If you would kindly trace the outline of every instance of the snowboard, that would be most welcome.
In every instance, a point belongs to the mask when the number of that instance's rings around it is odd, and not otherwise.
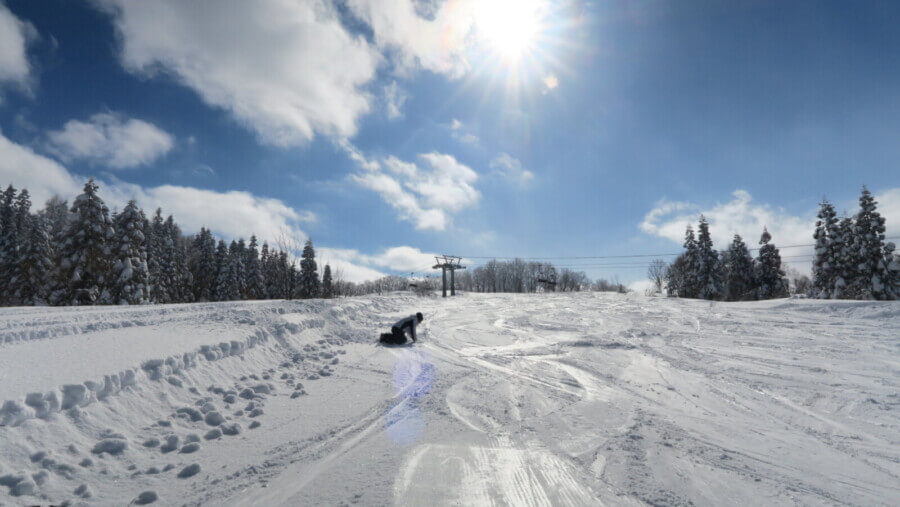
[[[398,343],[395,341],[392,333],[382,333],[376,343],[376,345],[393,346],[412,346],[415,342],[407,338],[403,343]]]

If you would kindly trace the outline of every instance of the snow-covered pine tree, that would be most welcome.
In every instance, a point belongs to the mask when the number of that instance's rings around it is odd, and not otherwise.
[[[735,234],[732,242],[723,257],[724,271],[724,287],[726,299],[730,301],[739,301],[755,298],[756,288],[753,265],[753,260],[747,247],[740,235]]]
[[[287,287],[286,291],[288,295],[288,299],[295,299],[301,297],[300,292],[300,287],[301,273],[297,270],[296,261],[291,261],[287,270]]]
[[[51,275],[54,269],[49,232],[46,221],[41,215],[34,215],[30,217],[31,225],[27,228],[28,235],[20,252],[20,275],[23,281],[19,286],[18,298],[21,304],[32,305],[42,305],[47,304],[51,288]]]
[[[885,277],[889,276],[888,267],[884,260],[885,220],[877,210],[877,202],[864,185],[859,199],[860,209],[855,218],[853,250],[856,258],[856,271],[853,285],[858,291],[858,297],[864,299],[874,299],[883,300],[888,298],[885,282]]]
[[[813,282],[813,290],[816,298],[830,298],[840,271],[839,255],[840,241],[839,221],[833,205],[824,198],[820,208],[814,236],[815,242],[815,255],[812,266]]]
[[[147,239],[147,257],[150,286],[150,299],[152,303],[169,303],[169,284],[167,278],[169,270],[165,269],[165,258],[166,246],[170,239],[165,233],[165,223],[161,209],[158,207],[151,221],[149,230],[145,232]]]
[[[220,285],[224,286],[227,282],[228,260],[228,248],[224,240],[220,239],[217,245],[215,255],[215,269],[216,277],[211,292],[213,302],[227,300],[227,290],[221,289],[225,291],[220,293]]]
[[[255,235],[251,235],[250,242],[246,254],[245,268],[247,295],[248,299],[265,299],[265,288],[261,263],[259,256],[257,239]]]
[[[194,299],[197,301],[209,301],[213,300],[214,287],[216,278],[216,243],[210,231],[202,226],[200,232],[195,238],[193,247],[194,253],[192,260],[192,275],[194,284]]]
[[[30,195],[27,189],[23,188],[16,198],[14,206],[15,222],[17,242],[17,262],[16,276],[11,282],[11,286],[7,292],[11,300],[16,304],[26,304],[20,296],[24,289],[24,284],[26,283],[25,276],[21,269],[21,261],[30,233],[30,229],[32,222],[32,216],[30,211],[31,205]]]
[[[46,203],[43,212],[50,237],[52,242],[62,237],[64,231],[70,218],[70,213],[67,201],[63,200],[58,196],[52,196]]]
[[[699,291],[697,284],[698,277],[697,273],[698,259],[698,248],[693,228],[689,223],[686,228],[685,239],[683,244],[684,252],[677,257],[670,266],[667,272],[666,278],[667,282],[667,293],[671,296],[675,296],[683,298],[696,298]]]
[[[248,299],[246,268],[247,250],[246,241],[242,238],[240,238],[237,243],[236,250],[232,253],[240,258],[240,262],[235,264],[235,268],[236,270],[234,275],[237,283],[237,288],[239,295],[237,299],[242,300]]]
[[[850,298],[857,298],[858,290],[854,285],[857,261],[853,246],[855,242],[854,224],[852,218],[844,216],[839,222],[834,242],[834,248],[836,259],[835,279],[831,294],[831,299]]]
[[[273,299],[277,298],[276,278],[275,263],[277,259],[276,254],[270,251],[267,242],[264,242],[261,248],[261,259],[260,261],[264,285],[265,299]]]
[[[29,192],[27,189],[23,188],[16,198],[15,205],[16,224],[18,236],[23,239],[28,236],[28,229],[32,223],[30,209],[32,205]]]
[[[288,253],[284,251],[279,251],[276,265],[277,277],[280,294],[279,298],[288,299],[293,299],[293,288],[294,288],[291,271],[292,269],[292,263],[289,259]]]
[[[187,257],[180,228],[175,223],[172,215],[169,215],[163,225],[163,232],[164,236],[162,258],[162,275],[166,285],[169,302],[177,303],[188,302],[192,301],[191,285],[192,281],[187,262]]]
[[[757,292],[759,299],[770,299],[788,296],[788,286],[785,274],[781,268],[781,261],[780,254],[775,245],[770,243],[771,239],[771,235],[765,227],[759,242],[760,246],[758,257],[755,264],[755,276],[758,287]]]
[[[698,296],[703,299],[718,299],[722,294],[721,274],[719,263],[718,252],[714,249],[709,230],[709,226],[707,221],[702,214],[699,221],[697,245],[697,285],[699,289]]]
[[[217,294],[221,301],[233,301],[241,299],[240,286],[240,281],[242,277],[243,267],[243,257],[237,242],[233,240],[230,245],[228,251],[228,261],[224,269],[220,272],[217,287]]]
[[[322,280],[322,297],[328,299],[332,298],[334,294],[332,275],[330,264],[326,264],[324,268]]]
[[[298,296],[303,299],[319,297],[320,293],[320,281],[318,276],[317,267],[315,260],[315,253],[312,241],[308,239],[303,249],[300,265],[300,273],[298,287]]]
[[[7,306],[17,304],[15,295],[18,289],[15,285],[19,277],[18,230],[15,203],[16,189],[10,184],[0,197],[0,305]]]
[[[72,206],[71,217],[62,236],[62,242],[59,246],[59,259],[57,275],[61,284],[51,297],[55,304],[95,304],[108,285],[108,276],[110,272],[110,255],[109,242],[113,236],[113,228],[109,218],[109,211],[98,194],[98,185],[91,179],[85,184],[83,193],[76,198]]]
[[[146,304],[149,298],[149,272],[147,264],[146,244],[144,233],[144,219],[139,208],[134,200],[130,200],[121,213],[117,214],[115,218],[115,235],[112,242],[113,262],[110,293],[110,303],[124,305]]]

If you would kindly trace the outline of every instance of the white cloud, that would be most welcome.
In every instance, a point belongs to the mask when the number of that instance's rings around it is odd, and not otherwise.
[[[220,235],[230,238],[247,237],[253,233],[262,240],[274,241],[284,232],[299,240],[306,239],[306,234],[298,227],[304,218],[303,212],[296,210],[277,199],[259,197],[244,191],[220,192],[183,186],[167,185],[147,188],[118,181],[103,185],[104,193],[112,203],[123,203],[132,198],[136,199],[142,207],[149,210],[161,207],[166,215],[172,214],[186,232],[194,232],[205,226]]]
[[[449,127],[451,131],[451,136],[458,141],[467,144],[477,144],[479,140],[477,136],[469,132],[467,132],[463,123],[457,119],[453,119]]]
[[[360,167],[368,171],[378,171],[381,167],[380,163],[376,160],[370,160],[355,146],[346,138],[341,138],[336,141],[336,145],[340,148]]]
[[[473,24],[474,2],[470,0],[443,2],[427,19],[419,14],[413,0],[348,0],[347,4],[353,13],[372,27],[376,43],[381,49],[396,51],[398,71],[406,71],[417,66],[433,72],[458,77],[468,71],[469,65],[465,57],[466,41]]]
[[[886,235],[893,237],[900,236],[900,187],[898,187],[875,193],[875,197],[879,207],[879,211],[886,220]],[[891,239],[895,244],[900,245],[900,239]]]
[[[154,125],[139,119],[127,118],[115,113],[99,113],[90,117],[89,121],[69,120],[61,130],[48,132],[48,149],[66,161],[82,159],[114,169],[125,169],[150,164],[170,151],[175,146],[172,136]]]
[[[735,233],[740,234],[751,248],[756,245],[764,227],[772,234],[774,243],[783,245],[806,244],[811,243],[814,224],[814,212],[805,217],[794,216],[782,209],[765,204],[754,203],[750,194],[743,190],[736,190],[731,201],[706,208],[690,203],[680,202],[660,201],[654,209],[647,213],[640,227],[645,232],[669,239],[680,244],[683,240],[686,226],[690,223],[695,227],[701,213],[709,220],[711,236],[717,248],[724,248],[732,239]]]
[[[279,146],[293,146],[311,140],[316,133],[339,136],[353,136],[357,130],[357,119],[371,109],[371,96],[362,88],[372,80],[382,56],[361,37],[351,35],[342,25],[333,5],[325,0],[262,0],[254,2],[235,0],[184,2],[180,0],[97,0],[112,15],[121,43],[121,63],[130,72],[153,75],[162,70],[197,92],[206,103],[224,109],[257,133],[262,141]]]
[[[399,246],[386,249],[377,254],[371,255],[363,254],[353,249],[317,248],[317,254],[321,264],[329,263],[342,269],[344,275],[347,280],[356,282],[378,278],[386,274],[378,269],[381,269],[397,272],[402,274],[412,272],[430,272],[433,264],[435,254],[423,252],[417,248],[406,246]]]
[[[417,248],[406,246],[387,248],[380,254],[371,257],[371,262],[376,265],[397,271],[403,272],[407,271],[416,272],[430,271],[434,263],[434,257],[436,254],[423,252]]]
[[[48,199],[56,194],[64,196],[73,196],[80,190],[82,183],[79,179],[73,178],[67,170],[56,161],[38,154],[29,148],[12,142],[0,132],[0,184],[4,187],[9,184],[13,184],[18,189],[27,188],[31,195],[32,201],[40,207]]]
[[[426,205],[433,208],[437,208],[452,212],[457,212],[476,203],[480,197],[480,193],[471,185],[478,179],[477,173],[467,166],[458,162],[452,155],[433,153],[422,154],[418,157],[432,167],[430,171],[419,171],[416,176],[407,186],[420,194],[424,199]]]
[[[395,119],[403,117],[402,108],[409,96],[405,91],[401,89],[396,81],[392,81],[390,85],[385,86],[384,90],[386,114],[389,119]]]
[[[31,68],[27,56],[27,50],[29,43],[37,39],[38,35],[36,30],[30,23],[21,21],[0,0],[0,84],[9,83],[16,85],[23,89],[28,90]]]
[[[414,163],[405,162],[393,156],[389,156],[384,159],[384,165],[393,173],[411,178],[417,177],[418,169]]]
[[[502,153],[490,162],[490,167],[494,169],[493,173],[510,181],[521,185],[525,185],[534,179],[534,174],[523,167],[520,161],[506,153]]]
[[[103,197],[110,208],[123,206],[132,197],[148,212],[160,206],[166,214],[173,214],[186,232],[194,232],[205,226],[228,238],[235,238],[255,233],[261,238],[273,240],[284,230],[299,238],[307,237],[298,225],[316,216],[302,210],[295,210],[279,200],[258,197],[242,191],[221,192],[171,185],[144,187],[114,179],[106,181],[98,179]],[[17,188],[28,188],[33,201],[39,209],[47,199],[56,194],[70,201],[81,192],[85,179],[73,175],[56,161],[38,154],[26,147],[16,144],[0,134],[0,181],[13,184]]]
[[[415,223],[417,229],[445,230],[449,220],[443,210],[435,209],[424,209],[419,203],[417,198],[409,191],[404,188],[395,178],[385,173],[378,172],[351,175],[351,178],[360,185],[381,194],[383,200],[399,211],[402,219]]]
[[[478,137],[473,134],[469,133],[464,133],[466,134],[454,135],[457,140],[465,144],[477,144],[479,140]]]
[[[404,161],[392,156],[383,159],[384,165],[391,174],[377,170],[351,175],[355,182],[380,194],[385,201],[399,211],[401,219],[413,222],[417,229],[445,230],[450,222],[449,214],[458,212],[467,207],[474,205],[480,199],[480,193],[472,186],[478,177],[477,173],[467,166],[458,162],[453,156],[439,153],[428,153],[419,155],[422,165]]]

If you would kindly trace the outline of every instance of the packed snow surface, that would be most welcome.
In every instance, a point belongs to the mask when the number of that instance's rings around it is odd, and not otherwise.
[[[612,294],[465,295],[446,299],[393,295],[322,301],[280,301],[102,308],[12,308],[0,310],[0,505],[45,503],[263,505],[403,504],[408,505],[664,505],[900,504],[900,303],[791,300],[745,303],[716,303]],[[415,346],[381,347],[372,342],[395,321],[417,311],[427,316]]]

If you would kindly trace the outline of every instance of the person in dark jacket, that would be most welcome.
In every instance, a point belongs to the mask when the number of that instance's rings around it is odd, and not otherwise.
[[[395,344],[401,344],[405,343],[407,339],[406,332],[408,330],[412,342],[417,342],[416,330],[416,326],[424,320],[423,314],[420,311],[415,314],[402,319],[395,323],[391,329],[391,333],[383,333],[380,338],[380,343]]]

